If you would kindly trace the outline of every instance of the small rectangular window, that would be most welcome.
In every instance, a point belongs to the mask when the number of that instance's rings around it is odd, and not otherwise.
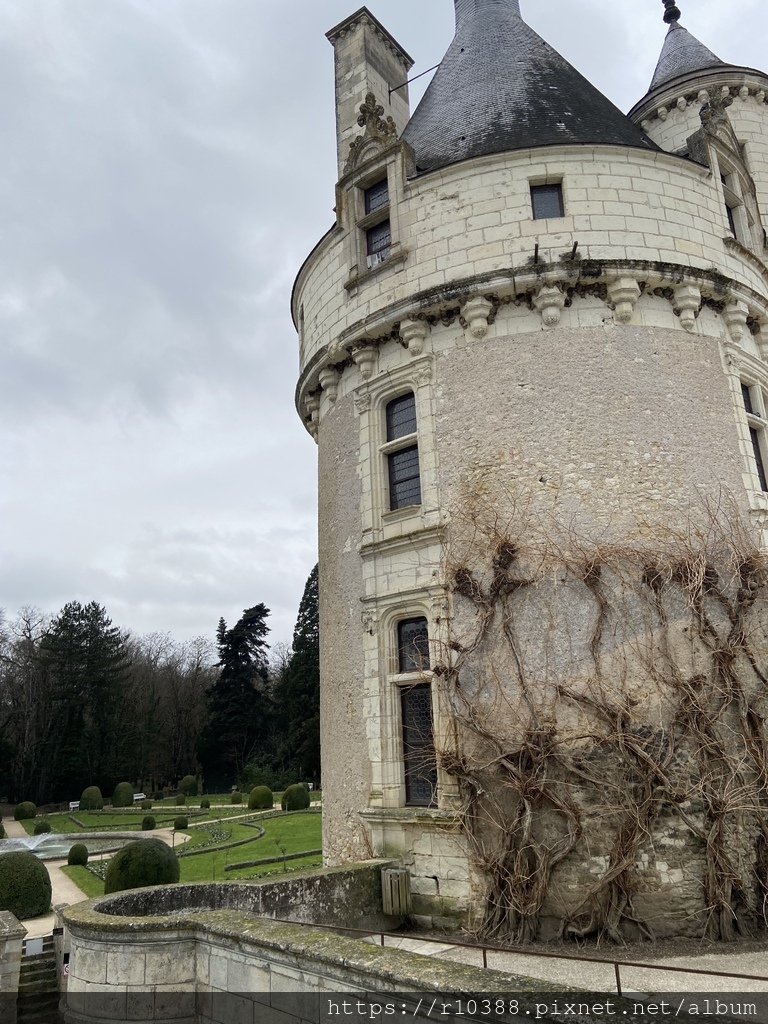
[[[409,393],[389,403],[386,409],[387,431],[387,442],[392,441],[417,432],[415,398],[413,394]]]
[[[421,503],[420,476],[418,446],[414,445],[388,455],[390,494],[390,510],[396,510]]]
[[[364,190],[365,211],[366,215],[371,213],[388,205],[389,201],[388,190],[388,180],[385,178],[379,182]]]
[[[564,217],[564,211],[562,184],[547,184],[543,185],[531,186],[531,199],[534,219],[546,219]]]
[[[428,671],[430,666],[427,618],[421,617],[415,619],[403,620],[398,623],[397,633],[398,643],[398,669],[400,673]]]
[[[752,402],[750,387],[742,382],[741,387],[742,395],[746,412],[750,415],[756,415]]]
[[[734,211],[732,207],[726,204],[726,210],[729,227],[730,231],[734,238],[737,238],[737,231],[735,218]]]
[[[433,722],[430,684],[407,687],[401,691],[402,724],[403,730],[403,754],[405,773],[406,804],[410,806],[436,806],[437,774],[433,735]]]
[[[762,455],[760,440],[760,435],[757,429],[750,427],[749,430],[756,467],[757,473],[761,488],[764,492],[768,492],[768,480],[766,477],[765,467]]]
[[[385,259],[389,256],[391,245],[391,228],[389,218],[367,230],[366,234],[367,244],[367,252],[368,256],[378,256]]]

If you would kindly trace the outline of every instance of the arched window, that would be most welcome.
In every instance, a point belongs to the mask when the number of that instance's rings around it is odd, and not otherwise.
[[[430,665],[427,619],[423,617],[399,621],[397,629],[398,649],[398,672],[403,673],[429,671]]]
[[[388,463],[390,511],[421,504],[421,491],[415,397],[413,393],[408,393],[388,403],[386,407],[386,442],[385,451]]]

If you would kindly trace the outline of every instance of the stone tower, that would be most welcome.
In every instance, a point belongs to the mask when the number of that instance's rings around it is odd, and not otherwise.
[[[339,170],[335,221],[300,269],[292,309],[300,338],[299,414],[318,443],[324,842],[329,864],[377,856],[398,857],[411,873],[414,915],[443,928],[468,919],[495,936],[730,934],[759,927],[768,881],[768,836],[763,809],[768,756],[765,726],[766,573],[761,547],[768,523],[768,273],[764,224],[768,224],[768,75],[724,63],[683,28],[674,2],[665,0],[668,34],[649,92],[626,117],[525,23],[518,0],[455,0],[456,35],[419,106],[411,116],[405,83],[412,60],[365,7],[328,33],[335,50]]]

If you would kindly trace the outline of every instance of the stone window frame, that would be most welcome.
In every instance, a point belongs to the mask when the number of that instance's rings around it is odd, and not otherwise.
[[[568,205],[567,200],[565,178],[564,174],[551,173],[546,175],[538,175],[528,178],[528,183],[529,199],[532,219],[546,221],[559,220],[565,218],[567,214]],[[551,218],[537,218],[534,203],[534,189],[543,187],[546,186],[551,187],[558,186],[560,191],[561,214],[557,217]]]
[[[406,528],[409,532],[435,526],[440,520],[437,486],[434,402],[431,385],[431,355],[424,355],[361,385],[355,392],[361,419],[360,463],[361,467],[361,515],[364,544],[393,540],[401,536]],[[386,409],[389,402],[411,391],[415,396],[421,489],[421,503],[394,510],[389,509],[389,468],[388,457],[391,452],[412,442],[412,436],[387,442]]]
[[[763,516],[768,512],[768,493],[762,490],[757,472],[751,438],[749,431],[751,418],[746,411],[742,391],[742,385],[759,390],[762,402],[762,410],[768,414],[768,367],[761,360],[742,349],[737,351],[729,345],[728,352],[728,372],[743,467],[742,478],[751,510]],[[755,416],[755,423],[759,422],[764,432],[761,449],[765,467],[768,474],[768,421]]]
[[[340,221],[348,225],[346,248],[351,271],[350,276],[344,286],[351,293],[368,279],[404,261],[408,254],[401,241],[402,234],[399,215],[399,201],[404,189],[404,173],[400,145],[376,154],[340,182],[337,188],[337,205]],[[368,265],[369,231],[386,220],[389,220],[390,236],[389,251],[387,257],[371,266]],[[365,191],[387,178],[388,203],[367,213]]]
[[[768,410],[768,390],[765,385],[747,375],[740,375],[739,380],[741,395],[741,411],[746,421],[748,433],[748,443],[747,464],[753,480],[753,491],[768,496]],[[742,389],[746,389],[749,395],[751,410],[747,409]],[[755,442],[758,450],[755,455]]]
[[[750,181],[746,170],[737,163],[722,146],[714,145],[712,150],[717,164],[713,169],[715,182],[720,191],[723,213],[724,226],[727,233],[724,237],[733,238],[743,246],[753,251],[760,251],[761,246],[757,246],[757,233],[760,228],[759,215],[756,205],[752,200]]]

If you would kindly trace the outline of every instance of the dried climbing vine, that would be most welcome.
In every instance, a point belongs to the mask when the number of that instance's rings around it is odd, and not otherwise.
[[[453,593],[452,627],[435,671],[441,699],[453,723],[438,753],[441,767],[457,781],[463,827],[475,871],[484,884],[482,912],[473,926],[487,938],[526,942],[554,932],[563,937],[654,938],[669,925],[658,909],[664,882],[655,866],[665,856],[658,843],[675,842],[680,862],[678,885],[666,889],[679,897],[684,930],[725,940],[755,934],[768,924],[768,658],[768,561],[732,510],[705,510],[706,529],[691,526],[628,545],[594,543],[532,523],[519,503],[502,518],[496,504],[473,500],[454,519],[445,570]]]

